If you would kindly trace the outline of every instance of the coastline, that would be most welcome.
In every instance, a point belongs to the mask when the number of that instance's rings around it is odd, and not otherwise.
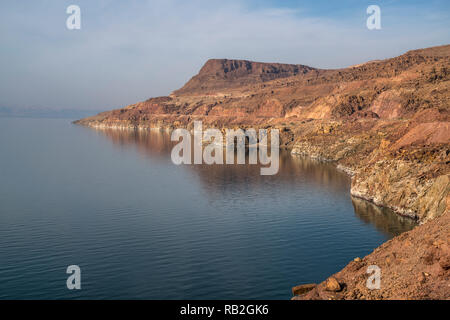
[[[376,150],[383,141],[369,141],[353,133],[349,138],[346,134],[338,135],[325,135],[315,130],[307,136],[296,133],[294,129],[288,128],[287,132],[295,132],[289,136],[292,142],[286,144],[286,136],[281,135],[280,148],[288,149],[292,155],[306,156],[319,161],[334,163],[337,169],[349,175],[352,179],[350,192],[352,196],[371,202],[378,206],[389,208],[399,215],[411,218],[422,224],[427,221],[435,218],[450,210],[449,204],[450,174],[446,173],[433,177],[412,189],[411,185],[418,181],[417,176],[421,173],[430,171],[429,164],[423,164],[419,158],[416,163],[406,162],[401,159],[390,159],[390,149],[379,148],[386,153],[382,154]],[[95,121],[76,121],[72,123],[97,129],[132,130],[155,130],[171,132],[175,127],[193,129],[188,125],[180,124],[176,127],[172,125],[154,126],[150,124],[146,125],[115,121],[115,123],[99,123]],[[350,139],[360,140],[358,147],[362,144],[376,155],[375,159],[366,158],[364,162],[352,160],[353,154],[346,143],[338,143],[344,136],[346,141]],[[410,175],[397,175],[398,167],[402,167],[404,172]],[[320,138],[320,144],[315,144],[308,141]],[[411,189],[410,197],[404,194],[405,189]],[[378,178],[385,175],[390,184]],[[321,122],[315,125],[321,127],[325,124]],[[325,143],[323,137],[328,138]],[[393,183],[395,184],[394,188],[390,187]],[[240,126],[244,129],[249,126]],[[402,156],[409,151],[405,150]]]
[[[336,154],[342,150],[334,148],[333,153],[328,152],[329,145],[316,145],[304,142],[305,137],[294,135],[294,143],[289,145],[282,142],[281,145],[288,149],[292,155],[306,156],[312,159],[325,162],[334,163],[336,169],[344,172],[352,178],[351,185],[350,194],[355,197],[368,201],[378,206],[389,208],[399,215],[413,219],[422,224],[429,220],[440,216],[445,212],[449,211],[449,205],[447,204],[450,200],[444,199],[450,189],[450,183],[449,174],[445,174],[438,177],[432,181],[428,181],[426,185],[428,192],[433,193],[426,202],[428,203],[446,203],[445,207],[439,206],[431,208],[427,214],[421,214],[411,206],[402,206],[388,200],[396,200],[395,196],[386,200],[369,191],[380,191],[380,185],[378,181],[366,180],[367,175],[364,175],[364,170],[368,168],[368,164],[358,165],[347,161],[346,157],[340,157],[336,159]],[[74,124],[81,125],[100,130],[104,129],[123,130],[154,130],[170,132],[176,127],[172,126],[158,126],[124,123],[107,123],[87,122],[73,121]],[[408,183],[411,183],[414,177],[401,181],[397,181],[406,188]],[[410,203],[414,204],[413,199],[404,198],[404,203]],[[401,190],[391,190],[389,193],[401,192]],[[381,190],[389,188],[387,185],[382,185]],[[189,126],[178,125],[179,128],[189,128]],[[381,172],[375,172],[372,176],[379,176]],[[333,140],[338,140],[340,136],[336,136]],[[378,164],[384,160],[377,159]],[[426,190],[422,198],[427,196]],[[418,201],[424,201],[420,197]],[[397,164],[397,160],[392,163]],[[314,135],[318,136],[317,131]],[[432,192],[438,190],[438,192]]]
[[[307,68],[300,74],[288,71],[296,69],[292,66],[282,73],[278,65],[237,60],[209,60],[200,71],[180,89],[165,97],[156,97],[88,118],[79,120],[74,123],[100,129],[171,130],[175,128],[192,129],[194,120],[201,120],[205,127],[223,129],[278,129],[280,133],[280,148],[287,149],[292,153],[335,164],[337,169],[347,173],[351,178],[350,195],[390,209],[397,214],[411,218],[421,224],[416,228],[385,243],[363,259],[358,258],[337,274],[338,279],[330,280],[336,290],[331,296],[320,289],[328,284],[308,286],[309,293],[301,292],[307,299],[343,299],[448,298],[450,273],[450,224],[449,220],[450,202],[450,80],[450,45],[435,47],[410,51],[400,56],[347,68],[334,70]],[[369,276],[353,265],[361,261],[371,261],[390,272],[387,278],[391,283],[377,294],[365,291],[365,282]],[[266,79],[268,69],[275,71]],[[230,63],[236,68],[227,68]],[[306,289],[301,287],[297,293]]]
[[[439,180],[446,180],[438,184],[442,190],[434,193],[428,198],[429,203],[445,201],[446,206],[442,212],[438,211],[439,207],[434,206],[434,211],[429,211],[427,215],[419,215],[415,212],[408,211],[395,205],[375,198],[376,194],[367,195],[359,190],[360,186],[374,183],[375,187],[366,190],[377,191],[380,184],[372,180],[364,181],[366,166],[345,165],[345,157],[336,160],[331,152],[329,157],[325,157],[324,146],[319,147],[311,145],[307,148],[299,149],[303,144],[305,136],[296,136],[290,150],[291,156],[306,156],[319,161],[331,162],[335,165],[337,170],[343,171],[352,178],[350,193],[352,197],[357,197],[381,207],[387,207],[391,209],[397,214],[413,219],[421,224],[412,230],[400,235],[382,244],[371,253],[362,258],[356,258],[340,271],[319,284],[303,284],[293,288],[293,300],[314,299],[415,299],[431,298],[450,299],[446,284],[450,279],[450,221],[448,213],[450,205],[448,193],[450,186],[447,174],[428,183],[428,191]],[[362,266],[376,265],[389,275],[384,279],[390,282],[387,288],[379,290],[368,290],[365,286],[368,276]],[[170,132],[174,127],[154,127],[126,125],[120,125],[83,123],[83,125],[97,129],[136,130],[154,130]],[[340,289],[332,291],[328,289],[331,277]],[[401,188],[396,190],[390,190],[388,186],[383,185],[384,190],[390,193],[401,192]],[[409,184],[414,177],[408,179],[401,179],[396,183]],[[429,236],[433,237],[433,241],[425,239]],[[420,256],[412,253],[417,251],[421,252]],[[398,278],[392,278],[389,274],[395,274]],[[430,259],[429,252],[435,254]],[[414,244],[410,249],[410,242]]]
[[[423,202],[434,203],[443,203],[445,206],[436,206],[425,215],[407,208],[401,207],[377,197],[377,188],[383,187],[385,193],[392,193],[398,197],[399,191],[413,183],[414,179],[399,179],[390,183],[396,183],[397,190],[392,190],[388,184],[380,185],[377,180],[370,179],[364,180],[369,175],[365,174],[366,167],[346,166],[338,162],[346,159],[331,159],[323,156],[323,150],[316,149],[313,158],[323,161],[335,163],[337,169],[346,173],[352,178],[350,194],[354,197],[360,198],[376,205],[392,209],[396,214],[410,218],[421,223],[412,230],[399,235],[377,247],[371,253],[364,257],[356,257],[351,261],[340,271],[332,275],[319,284],[311,283],[298,285],[292,288],[293,300],[330,300],[353,299],[450,299],[449,283],[450,279],[450,218],[449,175],[445,174],[423,184],[429,189],[418,200]],[[366,287],[370,274],[368,267],[375,266],[379,268],[382,279],[380,288],[374,290]],[[292,154],[310,155],[305,150],[293,149]],[[384,173],[375,171],[370,177],[376,177]],[[391,175],[388,171],[383,174]],[[370,195],[369,190],[375,191]]]

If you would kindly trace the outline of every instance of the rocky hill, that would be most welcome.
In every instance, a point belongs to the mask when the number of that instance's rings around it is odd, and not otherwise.
[[[212,59],[207,61],[198,74],[190,80],[180,89],[175,91],[174,95],[207,93],[211,93],[219,90],[234,88],[239,88],[243,86],[265,82],[276,79],[285,78],[298,75],[303,75],[315,69],[304,65],[296,65],[272,63],[262,63],[243,60]]]
[[[374,61],[342,69],[322,70],[300,65],[271,64],[237,60],[209,60],[203,67],[185,86],[166,97],[153,98],[75,122],[80,124],[98,128],[192,128],[193,120],[202,120],[205,127],[230,128],[262,127],[280,129],[282,147],[291,149],[292,153],[335,163],[341,169],[352,175],[351,195],[389,207],[396,212],[424,223],[438,218],[445,227],[437,230],[437,237],[449,246],[449,236],[441,230],[449,230],[448,219],[442,218],[450,209],[450,45],[443,46],[411,51],[395,58]],[[422,225],[415,234],[419,240],[427,231],[420,232]],[[442,269],[441,278],[448,275],[449,269]],[[351,298],[358,295],[345,294],[340,297]],[[417,240],[416,246],[418,251],[422,241]]]

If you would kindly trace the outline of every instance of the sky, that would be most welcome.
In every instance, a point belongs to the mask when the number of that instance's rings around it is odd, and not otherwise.
[[[105,110],[120,107],[157,96],[167,95],[179,88],[195,74],[209,58],[245,59],[255,61],[302,64],[320,68],[340,68],[376,59],[383,59],[399,55],[409,50],[445,44],[450,44],[450,0],[417,1],[413,0],[367,1],[362,0],[334,1],[316,0],[312,1],[234,0],[130,0],[126,1],[114,0],[31,0],[25,1],[1,0],[0,8],[0,107],[20,108],[35,107],[60,109]],[[66,10],[69,5],[79,5],[81,12],[81,30],[69,30],[66,26],[67,15]],[[365,12],[369,5],[378,5],[381,10],[381,30],[369,30],[365,24],[369,15]]]

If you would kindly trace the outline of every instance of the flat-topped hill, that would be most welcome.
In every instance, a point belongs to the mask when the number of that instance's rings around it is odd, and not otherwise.
[[[211,59],[206,62],[197,75],[190,79],[181,89],[174,91],[174,95],[189,94],[208,93],[208,92],[220,89],[236,88],[248,85],[261,83],[276,79],[285,78],[293,76],[305,74],[316,69],[302,65],[254,62],[245,60]]]

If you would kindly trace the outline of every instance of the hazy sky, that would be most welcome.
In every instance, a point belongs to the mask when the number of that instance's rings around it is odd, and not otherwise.
[[[1,0],[0,5],[0,106],[15,107],[39,107],[105,110],[141,101],[153,96],[166,95],[183,85],[210,58],[233,58],[269,62],[295,63],[324,68],[343,67],[371,60],[395,56],[408,50],[450,43],[450,0],[414,1],[368,1],[360,0],[342,1],[316,0],[312,1],[226,0],[151,0],[147,1],[83,0],[60,1],[50,0],[17,1]],[[66,25],[66,7],[76,3],[81,9],[81,30],[67,30]],[[371,3],[381,7],[381,30],[367,30],[366,25],[366,9]]]

